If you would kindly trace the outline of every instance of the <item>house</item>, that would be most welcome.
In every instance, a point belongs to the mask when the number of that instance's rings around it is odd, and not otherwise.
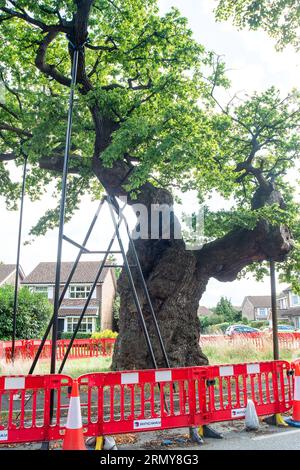
[[[293,324],[295,328],[300,328],[300,296],[292,292],[292,289],[289,287],[282,292],[282,293],[278,295],[277,301],[278,311],[278,318],[284,320],[284,319],[288,320]]]
[[[241,307],[242,317],[246,317],[249,320],[268,320],[271,309],[271,295],[266,295],[264,296],[247,296],[245,297]]]
[[[7,285],[15,285],[16,265],[14,264],[8,264],[0,263],[0,286]],[[18,280],[19,284],[22,282],[25,276],[23,269],[19,266],[19,271],[18,276],[19,274],[19,278]]]
[[[64,299],[59,310],[58,319],[58,332],[60,337],[62,332],[73,332],[96,277],[100,266],[101,261],[85,261],[79,263],[67,291]],[[104,268],[95,289],[80,327],[80,332],[94,332],[99,326],[103,329],[111,329],[113,317],[113,303],[116,291],[116,282],[115,273],[113,268]],[[53,304],[55,279],[56,263],[52,262],[41,262],[35,268],[22,282],[22,286],[27,286],[33,291],[44,294]],[[61,293],[73,266],[73,262],[62,262],[61,269],[61,284],[60,289]]]
[[[197,311],[198,317],[202,317],[207,316],[209,317],[213,315],[213,312],[206,307],[204,306],[199,306]]]

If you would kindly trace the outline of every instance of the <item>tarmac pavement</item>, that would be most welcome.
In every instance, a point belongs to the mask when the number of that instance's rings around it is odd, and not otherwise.
[[[202,446],[189,442],[188,435],[188,429],[174,429],[174,430],[139,433],[135,435],[136,440],[133,444],[130,438],[130,443],[118,444],[118,449],[123,450],[149,450],[153,451],[158,450],[201,450],[199,451],[211,450],[300,450],[300,428],[280,428],[273,426],[269,426],[264,423],[260,423],[260,429],[255,432],[246,432],[243,421],[235,421],[224,423],[216,423],[212,427],[223,434],[223,439],[217,439],[205,438]],[[41,448],[41,443],[32,443],[26,444],[0,445],[0,452],[2,449],[11,450],[37,450]],[[60,451],[61,444],[52,442],[51,447]],[[127,437],[123,436],[125,441]]]

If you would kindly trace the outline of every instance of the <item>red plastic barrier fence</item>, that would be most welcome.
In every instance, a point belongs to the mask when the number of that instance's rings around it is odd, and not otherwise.
[[[112,355],[115,341],[115,338],[102,338],[98,339],[75,339],[68,357],[71,359],[85,358],[89,357],[110,356]],[[23,359],[33,359],[37,351],[41,341],[39,340],[18,340],[15,344],[15,357]],[[0,350],[0,357],[5,357],[8,363],[11,359],[11,341],[0,342],[1,345]],[[57,359],[60,360],[63,358],[69,344],[69,340],[57,340]],[[51,340],[46,341],[41,354],[40,358],[49,358],[51,355]]]
[[[196,379],[196,416],[195,423],[199,424],[203,424],[204,417],[209,422],[218,422],[241,418],[245,416],[246,408],[248,399],[252,399],[255,405],[257,413],[260,416],[278,413],[283,413],[287,411],[292,407],[293,387],[293,382],[290,363],[284,361],[269,361],[263,362],[232,365],[211,366],[207,367],[206,373],[202,368],[194,368],[194,379]]]
[[[250,397],[254,402],[259,416],[288,411],[292,407],[293,383],[290,363],[283,361],[266,362],[231,365],[101,373],[82,375],[78,380],[80,387],[82,417],[85,435],[89,436],[179,428],[243,418],[247,402]],[[0,377],[0,443],[45,441],[61,439],[64,433],[69,399],[68,394],[73,379],[64,375]],[[50,391],[54,391],[54,410],[52,423],[50,423]]]
[[[72,379],[64,375],[46,375],[42,376],[4,376],[0,377],[0,443],[35,442],[61,439],[64,432],[64,426],[67,414],[68,402],[68,389],[72,384]],[[50,425],[50,398],[51,390],[54,390],[54,410],[52,423]]]
[[[259,332],[257,333],[239,334],[235,334],[231,336],[223,335],[200,335],[200,344],[203,348],[208,345],[215,345],[224,342],[233,345],[235,344],[240,345],[240,343],[249,344],[257,349],[262,350],[264,347],[272,345],[272,333]],[[286,349],[295,350],[300,349],[300,333],[296,332],[290,333],[278,332],[278,338],[280,347]]]
[[[81,403],[86,407],[87,411],[83,418],[83,425],[88,428],[88,435],[100,435],[185,427],[193,424],[194,411],[190,399],[190,387],[192,383],[193,368],[178,368],[170,370],[149,370],[91,374],[83,375],[79,379],[81,398]]]
[[[290,369],[289,363],[284,361],[272,361],[268,362],[233,365],[196,367],[177,369],[121,372],[101,374],[88,374],[79,378],[79,384],[87,389],[86,400],[82,396],[82,402],[87,409],[84,421],[90,435],[109,434],[175,428],[241,418],[245,416],[247,400],[251,398],[255,403],[258,415],[264,415],[288,411],[292,405],[292,377],[289,373]]]

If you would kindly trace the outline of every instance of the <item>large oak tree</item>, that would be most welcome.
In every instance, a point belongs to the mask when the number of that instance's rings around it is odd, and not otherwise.
[[[71,63],[74,52],[65,35],[77,46],[89,40],[80,52],[67,204],[67,220],[71,217],[85,192],[97,198],[104,189],[112,196],[126,196],[129,204],[166,204],[172,207],[175,191],[197,190],[200,202],[205,203],[213,193],[230,201],[231,209],[215,212],[205,211],[205,244],[197,250],[188,250],[181,238],[138,239],[135,243],[172,367],[208,363],[199,346],[198,304],[210,278],[231,282],[246,269],[253,269],[260,277],[264,272],[263,262],[270,259],[281,262],[282,271],[290,281],[295,280],[299,261],[298,245],[287,259],[293,245],[291,229],[297,242],[297,207],[292,186],[287,180],[287,172],[295,166],[299,153],[299,94],[293,90],[285,99],[273,88],[240,101],[234,100],[227,105],[219,104],[215,96],[217,88],[228,86],[221,59],[194,40],[185,18],[175,9],[161,17],[155,0],[68,0],[62,1],[0,0],[0,37],[1,76],[5,100],[0,103],[0,152],[3,158],[21,166],[24,155],[28,155],[30,166],[27,191],[33,200],[45,193],[51,180],[60,188]],[[121,303],[120,330],[113,361],[113,368],[143,368],[152,366],[147,350],[126,276],[122,273],[119,280]],[[11,181],[7,163],[0,163],[0,192],[9,207],[14,208],[19,195],[19,186]],[[45,215],[32,230],[32,235],[42,234],[57,224],[57,210],[47,210]],[[145,298],[137,285],[159,366],[164,364],[155,336]]]

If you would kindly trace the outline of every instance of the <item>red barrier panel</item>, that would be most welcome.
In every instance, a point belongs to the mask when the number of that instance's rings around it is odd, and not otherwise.
[[[69,354],[69,359],[73,359],[82,358],[104,356],[104,357],[112,355],[115,341],[115,338],[107,338],[93,339],[87,338],[89,339],[75,339]],[[34,358],[40,344],[41,340],[17,340],[15,346],[15,359],[32,359]],[[69,340],[57,340],[57,359],[60,360],[63,358],[69,344]],[[1,357],[5,356],[7,362],[10,362],[11,358],[11,342],[1,342],[2,348],[0,348]],[[51,340],[46,341],[41,354],[40,358],[49,358],[51,355]]]
[[[194,368],[194,377],[196,380],[196,401],[197,405],[195,422],[198,424],[203,424],[203,418],[209,422],[216,422],[225,421],[242,418],[245,414],[248,399],[253,400],[258,415],[260,416],[278,413],[283,413],[287,411],[292,407],[293,387],[292,375],[290,373],[291,368],[289,363],[285,361],[270,361],[264,362],[233,365],[209,366],[205,372],[202,367],[198,368]]]
[[[85,436],[91,436],[186,427],[244,418],[248,398],[253,400],[259,416],[289,411],[292,405],[293,385],[290,363],[283,361],[271,361],[258,363],[151,370],[99,373],[82,375],[78,380],[80,388],[82,418]],[[68,392],[73,380],[65,375],[34,376],[0,377],[0,443],[45,441],[61,439],[64,433],[69,399]],[[54,410],[52,423],[50,423],[50,395],[54,390]]]
[[[179,368],[177,369],[116,372],[82,375],[78,380],[80,388],[82,406],[86,408],[86,412],[83,416],[83,424],[88,430],[88,435],[97,435],[123,433],[191,426],[193,422],[195,403],[190,402],[193,368]]]
[[[64,426],[67,414],[68,402],[68,389],[72,384],[72,378],[62,375],[45,375],[43,376],[4,376],[0,377],[0,443],[3,444],[22,442],[34,442],[60,439],[64,431]],[[54,390],[54,410],[52,423],[50,425],[50,398],[51,390]]]
[[[88,374],[79,378],[79,384],[87,390],[81,400],[87,409],[84,421],[90,435],[97,435],[185,427],[241,418],[245,416],[245,412],[248,398],[253,400],[259,416],[288,411],[292,405],[292,377],[289,373],[290,369],[289,363],[281,360],[260,363],[217,366],[194,367],[188,368],[122,372],[99,374]],[[103,416],[103,421],[99,420],[98,416]]]

